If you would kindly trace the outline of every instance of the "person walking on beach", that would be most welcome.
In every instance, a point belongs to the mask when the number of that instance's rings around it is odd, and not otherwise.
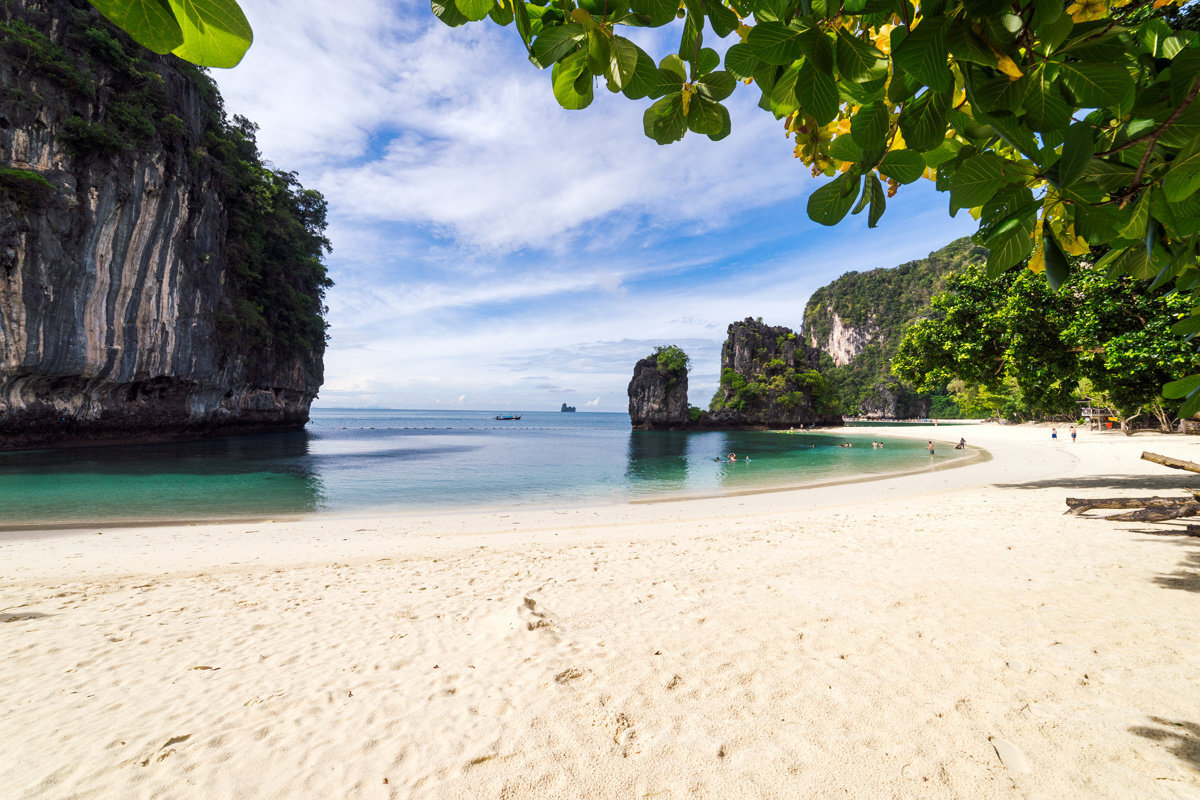
[[[1051,437],[1052,441],[1056,443],[1057,441],[1057,433],[1056,428],[1052,428],[1051,433]]]
[[[1073,444],[1076,442],[1076,438],[1077,434],[1075,427],[1071,425],[1070,430],[1070,437]]]

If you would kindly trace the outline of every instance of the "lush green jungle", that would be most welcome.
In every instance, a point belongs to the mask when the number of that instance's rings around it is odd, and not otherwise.
[[[229,352],[262,349],[277,357],[300,356],[318,363],[325,346],[324,291],[332,285],[322,259],[331,246],[325,237],[326,201],[320,193],[302,188],[294,173],[273,169],[262,160],[255,141],[256,125],[239,116],[227,117],[217,87],[205,70],[186,62],[152,55],[99,15],[84,0],[70,0],[60,42],[48,36],[50,9],[22,16],[0,14],[0,56],[16,74],[37,77],[6,89],[18,116],[36,115],[43,102],[56,104],[53,116],[64,120],[56,138],[78,168],[104,172],[146,153],[165,152],[167,168],[191,173],[197,186],[209,177],[223,202],[228,222],[225,244],[226,296],[222,304],[220,329]],[[35,171],[0,164],[0,200],[14,201],[20,213],[51,201],[55,187]],[[186,107],[168,88],[172,69],[183,74],[203,98],[206,116],[198,125],[185,123]],[[50,81],[59,91],[43,95],[35,89],[39,80]]]

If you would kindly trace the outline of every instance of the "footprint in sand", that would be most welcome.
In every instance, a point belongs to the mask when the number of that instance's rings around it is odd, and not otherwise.
[[[556,636],[558,627],[552,616],[545,608],[540,606],[533,598],[525,597],[522,605],[518,610],[519,615],[525,620],[527,631],[543,630]]]

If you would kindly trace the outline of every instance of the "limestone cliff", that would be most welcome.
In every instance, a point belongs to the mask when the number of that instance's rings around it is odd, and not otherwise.
[[[930,397],[921,395],[891,375],[890,364],[906,328],[928,311],[931,297],[939,291],[947,274],[986,257],[986,251],[973,245],[970,239],[960,239],[920,260],[909,262],[898,267],[848,273],[813,293],[805,308],[803,329],[807,343],[823,351],[824,370],[839,397],[843,414],[893,418],[924,417],[930,413]]]
[[[689,424],[688,383],[686,356],[676,365],[663,356],[664,348],[637,362],[627,390],[629,401],[629,412],[632,428],[642,430],[675,430],[684,428]]]
[[[700,424],[724,427],[751,427],[786,428],[817,424],[835,424],[841,420],[832,410],[827,382],[817,369],[818,351],[806,346],[798,335],[787,327],[766,325],[761,320],[747,319],[729,325],[722,351],[720,387],[712,401],[709,413]]]
[[[322,379],[324,266],[324,200],[298,186],[293,175],[267,170],[258,158],[250,122],[226,119],[214,85],[203,73],[170,57],[157,57],[137,47],[83,3],[71,0],[9,0],[0,6],[0,447],[182,437],[218,432],[302,427]]]

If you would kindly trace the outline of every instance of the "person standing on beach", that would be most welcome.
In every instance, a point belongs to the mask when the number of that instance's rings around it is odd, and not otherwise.
[[[930,440],[928,443],[928,451],[931,461],[934,457],[935,449],[934,443]]]
[[[1076,442],[1076,438],[1077,434],[1075,427],[1071,425],[1070,430],[1070,437],[1073,444]]]
[[[1052,427],[1051,434],[1051,438],[1053,442],[1057,442],[1057,433],[1056,428]]]

